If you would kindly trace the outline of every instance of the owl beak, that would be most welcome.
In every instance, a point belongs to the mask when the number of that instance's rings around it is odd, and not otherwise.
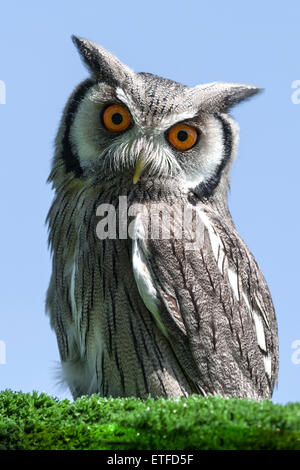
[[[135,169],[135,172],[133,178],[133,182],[135,185],[138,181],[141,175],[144,168],[144,158],[142,154],[140,154],[137,161]]]

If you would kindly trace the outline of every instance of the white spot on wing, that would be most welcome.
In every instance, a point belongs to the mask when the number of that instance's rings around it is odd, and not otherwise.
[[[225,253],[221,239],[217,232],[215,230],[209,219],[205,213],[200,209],[198,207],[198,213],[208,232],[214,257],[218,265],[219,271],[223,274],[223,270]]]
[[[239,281],[236,270],[233,269],[229,267],[228,268],[227,272],[229,281],[235,296],[235,297],[238,301],[240,300],[239,293],[239,287],[238,285]]]
[[[271,370],[272,360],[270,356],[269,355],[265,357],[264,358],[264,364],[265,370],[268,376],[271,377]]]
[[[160,318],[158,307],[157,291],[153,282],[153,280],[147,264],[147,260],[145,254],[145,250],[143,250],[143,238],[144,234],[142,225],[140,221],[140,216],[138,215],[135,222],[134,231],[135,231],[133,239],[133,249],[132,260],[134,276],[136,281],[139,292],[147,308],[153,315],[159,327],[165,336],[168,336],[167,332]]]
[[[74,259],[72,266],[70,281],[69,290],[69,296],[71,307],[72,315],[75,326],[75,330],[77,334],[77,342],[80,347],[80,352],[83,357],[85,353],[85,335],[81,328],[81,308],[77,306],[75,295],[76,287],[76,262]]]
[[[76,268],[76,264],[74,261],[72,267],[70,285],[69,294],[71,306],[72,314],[72,315],[74,319],[77,315],[77,308],[75,298],[75,278]]]
[[[251,310],[251,309],[249,301],[247,296],[244,290],[243,289],[242,295],[247,307],[250,312]]]
[[[266,323],[266,324],[270,329],[270,325],[268,319],[264,310],[257,296],[258,295],[254,295],[257,306]]]
[[[262,319],[260,315],[260,313],[256,312],[255,309],[251,308],[251,306],[247,295],[244,290],[242,294],[242,295],[251,316],[254,322],[256,333],[258,343],[262,350],[263,349],[266,353],[267,351],[264,329]]]
[[[219,248],[218,259],[218,267],[219,271],[223,274],[224,267],[225,255],[224,250],[220,249]]]
[[[215,259],[219,270],[224,275],[224,271],[226,270],[231,288],[232,288],[235,298],[240,302],[240,281],[236,269],[232,267],[230,267],[226,256],[221,238],[214,228],[207,215],[200,209],[198,209],[198,213],[208,232],[213,253]],[[262,318],[269,328],[269,323],[265,312],[256,294],[254,298],[257,306],[257,310],[251,307],[251,303],[244,289],[242,291],[242,297],[248,309],[254,324],[258,344],[263,351],[267,352],[266,340]],[[264,365],[266,373],[271,377],[271,357],[268,355],[264,357]]]
[[[262,320],[259,314],[254,310],[252,310],[252,316],[254,321],[256,332],[258,344],[260,346],[262,350],[267,351],[265,337],[263,325]]]
[[[248,297],[244,290],[242,295],[250,314],[253,319],[255,327],[256,335],[258,344],[263,351],[267,352],[267,349],[263,324],[262,319],[260,313],[263,313],[265,321],[266,317],[262,309],[259,306],[260,314],[250,307],[250,303]],[[271,357],[268,355],[263,357],[265,370],[269,377],[271,377]],[[254,297],[257,303],[257,296]],[[267,325],[270,324],[266,321]]]

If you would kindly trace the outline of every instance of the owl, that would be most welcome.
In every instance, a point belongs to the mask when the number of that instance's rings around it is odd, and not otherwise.
[[[269,290],[258,265],[237,231],[228,208],[227,197],[231,168],[238,146],[238,127],[229,113],[232,106],[257,93],[259,88],[245,84],[216,82],[191,87],[148,73],[136,73],[103,48],[88,39],[72,38],[89,72],[89,77],[75,88],[65,107],[55,143],[55,153],[49,178],[55,194],[47,219],[53,267],[45,305],[56,335],[61,361],[61,380],[67,384],[74,398],[95,393],[103,397],[186,397],[192,394],[215,395],[261,400],[271,398],[278,372],[278,342],[276,318]]]

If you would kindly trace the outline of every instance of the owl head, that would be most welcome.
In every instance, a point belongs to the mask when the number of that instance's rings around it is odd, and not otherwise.
[[[56,142],[57,149],[51,179],[55,180],[54,174],[64,178],[73,178],[82,180],[110,181],[125,177],[130,185],[143,187],[150,179],[154,185],[156,181],[165,182],[171,179],[183,188],[193,191],[199,198],[207,198],[216,193],[223,195],[227,191],[230,167],[236,152],[239,128],[227,112],[233,105],[257,93],[260,89],[254,86],[234,83],[212,82],[191,88],[171,80],[148,73],[135,73],[111,54],[93,42],[77,37],[72,38],[90,73],[90,78],[81,83],[72,94],[66,106]]]

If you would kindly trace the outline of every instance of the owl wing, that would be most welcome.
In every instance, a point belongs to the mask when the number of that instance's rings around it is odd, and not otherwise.
[[[149,232],[149,226],[154,227],[157,221],[146,219],[140,215],[136,220],[132,259],[135,278],[139,292],[146,306],[154,316],[158,326],[171,345],[177,359],[192,385],[194,391],[198,393],[228,395],[257,399],[271,397],[278,372],[278,347],[276,318],[270,294],[263,276],[256,262],[246,246],[233,227],[227,225],[211,210],[204,205],[197,205],[197,234],[201,233],[191,245],[191,239],[185,227],[181,238],[176,238],[173,231],[183,224],[178,212],[172,215],[174,225],[169,237],[162,239],[154,238]],[[165,205],[164,214],[171,210]]]

